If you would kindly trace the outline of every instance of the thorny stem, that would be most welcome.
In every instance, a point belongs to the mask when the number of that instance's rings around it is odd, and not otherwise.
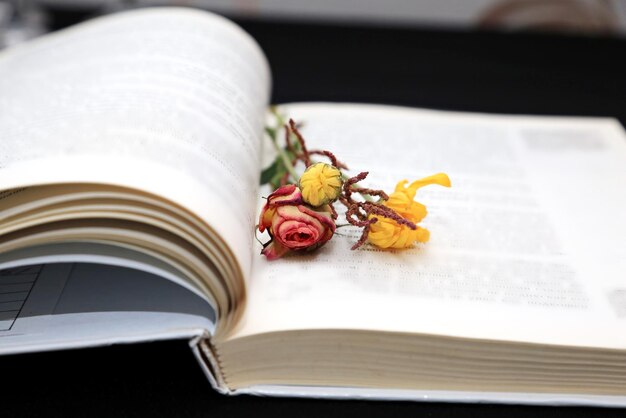
[[[406,226],[413,230],[414,230],[418,227],[414,223],[406,219],[399,215],[393,210],[387,207],[380,205],[367,202],[359,204],[359,205],[363,210],[369,214],[379,215],[385,217],[392,219],[398,223]]]
[[[335,209],[333,205],[331,204],[329,205],[331,212],[331,216],[333,220],[337,220],[338,216],[338,214]]]
[[[361,193],[357,191],[363,198],[365,200],[370,202],[374,202],[374,199],[369,194]],[[342,173],[341,177],[344,183],[348,180],[351,178],[347,175],[343,173]]]
[[[365,226],[359,239],[351,248],[351,250],[356,250],[366,242],[369,234],[371,225],[377,221],[377,218],[373,218],[371,222]]]
[[[300,144],[302,151],[301,158],[305,164],[307,168],[311,165],[310,156],[308,151],[306,145],[305,141],[298,129],[294,120],[290,118],[289,123],[289,127],[285,126],[288,133],[290,128],[298,140]]]
[[[283,125],[285,128],[286,133],[285,136],[285,140],[287,149],[293,153],[295,157],[296,156],[298,155],[297,151],[295,149],[292,144],[291,139],[291,133],[289,129],[287,129],[287,125]],[[297,158],[295,161],[297,162]]]
[[[325,150],[311,150],[313,151],[309,151],[309,155],[323,155],[330,159],[332,165],[337,168],[342,169],[348,169],[347,165],[338,160],[332,152]]]
[[[399,224],[406,226],[413,230],[417,228],[415,224],[404,218],[392,209],[383,205],[382,203],[369,201],[364,202],[360,202],[353,199],[352,194],[357,193],[365,194],[369,196],[378,196],[381,200],[385,201],[390,198],[381,190],[356,187],[354,185],[367,177],[368,172],[362,172],[345,180],[339,200],[347,209],[346,216],[346,220],[352,225],[363,228],[362,234],[358,241],[352,247],[353,250],[358,248],[366,242],[371,229],[371,225],[378,222],[378,216],[392,219]]]

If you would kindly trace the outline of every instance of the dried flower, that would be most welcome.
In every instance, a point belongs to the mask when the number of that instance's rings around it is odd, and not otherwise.
[[[383,205],[391,209],[403,218],[415,225],[421,221],[427,214],[426,206],[414,200],[417,190],[425,185],[436,184],[447,187],[451,186],[450,180],[446,174],[440,173],[413,182],[406,188],[407,180],[403,180],[397,184],[395,190]],[[414,242],[427,242],[429,238],[429,231],[420,227],[413,229],[390,218],[377,216],[379,221],[371,223],[367,241],[381,248],[390,248],[399,249],[411,247]],[[374,216],[370,215],[370,219]]]
[[[336,228],[335,224],[338,214],[333,206],[335,201],[346,207],[345,218],[348,224],[361,229],[361,235],[351,248],[355,250],[368,241],[381,248],[408,248],[416,242],[426,242],[429,238],[429,231],[416,225],[427,215],[425,206],[414,200],[417,189],[431,183],[450,187],[450,180],[446,174],[441,173],[413,182],[407,187],[407,181],[401,181],[390,197],[382,190],[362,187],[359,183],[369,175],[366,171],[344,179],[340,169],[348,170],[347,166],[328,150],[309,149],[298,125],[292,118],[287,122],[274,110],[277,122],[276,127],[267,127],[266,131],[277,153],[276,160],[261,173],[261,184],[269,183],[276,191],[271,194],[261,214],[259,232],[269,231],[271,239],[264,246],[262,253],[269,259],[275,259],[290,251],[302,251],[317,248],[332,238]],[[302,163],[306,170],[299,178],[295,167]],[[330,163],[314,162],[314,156],[324,156]],[[279,144],[279,132],[284,131],[284,147]]]
[[[290,251],[306,251],[318,248],[332,238],[336,228],[332,215],[332,209],[328,204],[315,208],[308,207],[302,199],[301,191],[294,185],[287,185],[279,188],[269,196],[260,216],[259,229],[260,233],[268,229],[271,239],[264,247],[262,253],[270,260],[276,259]]]
[[[316,207],[330,203],[336,200],[341,192],[342,188],[342,176],[340,170],[329,164],[320,162],[310,165],[300,177],[299,184],[304,201],[312,206]]]

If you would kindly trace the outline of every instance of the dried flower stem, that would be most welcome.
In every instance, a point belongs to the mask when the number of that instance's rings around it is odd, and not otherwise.
[[[352,225],[363,228],[361,236],[357,242],[353,245],[352,249],[357,249],[366,242],[372,225],[378,221],[377,216],[389,218],[414,230],[417,226],[401,216],[392,209],[385,206],[382,203],[369,201],[363,202],[353,200],[352,193],[359,193],[363,195],[377,196],[383,201],[388,200],[388,195],[381,190],[357,187],[353,186],[367,177],[368,172],[361,172],[355,176],[348,178],[344,183],[342,193],[338,201],[347,207],[346,220]]]
[[[300,144],[302,150],[302,154],[301,158],[307,168],[311,165],[310,155],[307,149],[305,141],[298,129],[294,120],[290,118],[289,123],[289,127],[285,126],[288,133],[290,128],[298,140]]]
[[[351,248],[351,250],[356,250],[366,242],[371,228],[371,225],[377,222],[378,218],[373,218],[363,229],[362,233],[359,239]]]
[[[365,202],[358,205],[367,213],[371,215],[377,215],[389,218],[394,220],[399,224],[404,225],[408,227],[413,230],[417,229],[417,226],[412,222],[406,219],[399,215],[393,210],[383,205],[369,202]]]
[[[337,220],[338,216],[338,214],[333,205],[331,204],[329,205],[331,212],[331,216],[333,220]]]
[[[309,151],[309,155],[323,155],[330,159],[332,165],[337,168],[342,169],[348,169],[347,165],[338,160],[332,152],[325,150],[311,150],[313,151]]]

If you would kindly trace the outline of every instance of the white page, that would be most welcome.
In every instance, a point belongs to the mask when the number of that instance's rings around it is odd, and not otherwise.
[[[34,246],[0,254],[0,270],[20,268],[32,265],[41,265],[51,263],[89,263],[123,267],[155,275],[168,280],[192,292],[207,302],[215,310],[217,306],[216,302],[188,280],[183,272],[155,257],[127,248],[99,243],[80,242],[82,243],[62,243]],[[210,317],[211,321],[215,323],[215,311]]]
[[[116,266],[90,263],[57,263],[3,269],[0,273],[0,354],[89,346],[125,342],[147,341],[159,339],[192,337],[214,330],[215,311],[208,301],[194,292],[169,280],[151,273]]]
[[[260,256],[256,256],[247,315],[235,337],[266,331],[315,328],[347,328],[447,334],[468,337],[626,348],[624,304],[626,261],[626,194],[626,145],[624,131],[614,119],[540,118],[456,114],[377,106],[300,104],[286,107],[289,115],[306,124],[302,130],[310,148],[328,148],[347,163],[354,172],[371,171],[365,185],[392,191],[396,182],[405,178],[412,180],[441,171],[449,173],[453,188],[429,186],[418,191],[417,200],[425,204],[430,212],[422,225],[431,230],[431,241],[407,251],[381,252],[368,245],[356,251],[349,250],[359,231],[341,228],[337,231],[350,237],[338,236],[313,255],[268,262]]]
[[[259,48],[249,36],[229,21],[209,13],[188,9],[166,8],[136,11],[98,19],[40,39],[0,54],[0,190],[30,185],[69,182],[104,183],[138,188],[176,202],[207,221],[231,246],[244,272],[249,269],[253,212],[259,172],[260,139],[269,95],[269,68]]]

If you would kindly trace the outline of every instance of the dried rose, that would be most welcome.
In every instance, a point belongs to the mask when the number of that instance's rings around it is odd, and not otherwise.
[[[294,185],[287,185],[279,188],[269,196],[260,216],[259,227],[260,232],[268,231],[272,239],[262,252],[270,261],[278,258],[290,251],[306,251],[318,248],[332,238],[336,228],[329,204],[314,208],[303,203],[301,190]]]

